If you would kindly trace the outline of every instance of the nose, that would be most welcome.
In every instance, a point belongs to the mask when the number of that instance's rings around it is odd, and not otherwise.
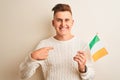
[[[64,26],[66,25],[65,21],[62,21],[61,26],[65,27]]]

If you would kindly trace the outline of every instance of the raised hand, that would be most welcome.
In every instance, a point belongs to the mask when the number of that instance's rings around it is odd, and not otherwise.
[[[78,63],[78,68],[80,72],[85,72],[86,68],[86,56],[85,52],[81,51],[78,51],[76,55],[73,59]]]
[[[53,50],[53,47],[43,47],[45,48],[41,48],[32,52],[31,57],[36,60],[43,60],[47,59],[49,50]]]

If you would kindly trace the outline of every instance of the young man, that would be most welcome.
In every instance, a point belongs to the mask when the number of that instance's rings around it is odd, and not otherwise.
[[[47,80],[93,80],[94,76],[94,71],[91,66],[91,60],[89,50],[85,43],[82,42],[81,39],[79,39],[73,35],[72,35],[71,31],[74,21],[72,17],[72,12],[70,6],[66,4],[58,4],[51,10],[54,11],[54,16],[52,22],[52,24],[56,31],[56,35],[49,38],[41,41],[38,45],[36,49],[26,58],[24,62],[22,62],[20,66],[20,70],[21,78],[23,79],[31,77],[35,72],[35,71],[40,65],[42,68],[42,70],[44,75],[44,79]]]

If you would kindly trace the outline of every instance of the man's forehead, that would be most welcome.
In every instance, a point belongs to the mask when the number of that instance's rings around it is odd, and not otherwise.
[[[59,11],[55,13],[55,15],[60,14],[66,14],[73,15],[68,11]]]
[[[59,11],[61,12],[57,12],[54,16],[54,18],[72,18],[72,16],[70,12],[68,11]]]

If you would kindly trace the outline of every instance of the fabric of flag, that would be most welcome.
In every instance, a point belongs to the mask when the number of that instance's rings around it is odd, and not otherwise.
[[[89,44],[90,49],[93,60],[96,61],[101,58],[107,54],[108,54],[107,50],[105,49],[101,41],[100,42],[100,37],[99,39],[98,35],[95,35],[95,36],[91,41]]]

